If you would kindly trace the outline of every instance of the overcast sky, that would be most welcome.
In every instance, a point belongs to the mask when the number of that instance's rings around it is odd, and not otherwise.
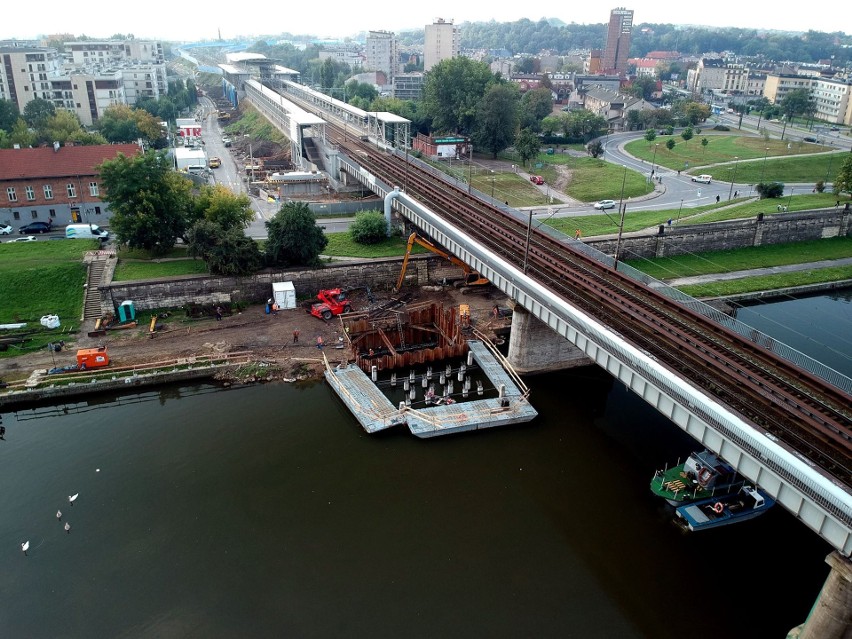
[[[460,23],[467,21],[488,21],[509,22],[524,18],[536,21],[543,17],[557,18],[567,23],[599,24],[608,22],[610,9],[618,7],[592,3],[524,3],[517,0],[434,0],[423,2],[373,0],[363,3],[328,0],[317,2],[218,3],[212,2],[181,3],[163,0],[151,0],[130,4],[115,1],[93,0],[81,4],[44,0],[33,5],[26,2],[7,0],[0,12],[0,39],[31,39],[45,34],[68,33],[105,39],[116,33],[132,33],[138,38],[186,41],[216,38],[219,28],[223,37],[270,35],[286,32],[323,37],[348,37],[365,30],[403,31],[420,28],[440,17]],[[668,0],[639,0],[623,5],[634,12],[634,24],[651,23],[692,24],[778,30],[834,32],[847,26],[848,20],[839,20],[838,12],[825,8],[809,11],[801,7],[797,10],[764,1],[717,0],[705,3]],[[548,5],[546,15],[532,5]]]

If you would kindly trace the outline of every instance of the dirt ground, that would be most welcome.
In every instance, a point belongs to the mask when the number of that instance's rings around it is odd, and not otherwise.
[[[195,356],[230,352],[251,351],[256,360],[273,361],[283,365],[284,375],[297,368],[318,373],[322,360],[316,348],[317,338],[322,337],[326,353],[330,360],[339,361],[344,350],[334,349],[343,333],[338,317],[327,321],[311,316],[302,307],[266,315],[264,305],[253,305],[242,311],[224,315],[220,322],[213,317],[189,320],[181,309],[161,320],[162,328],[152,338],[149,334],[150,314],[138,313],[139,324],[135,327],[109,331],[102,337],[88,337],[87,333],[94,329],[94,321],[86,322],[78,334],[65,339],[65,349],[57,353],[50,353],[46,349],[17,357],[0,360],[0,379],[8,382],[28,377],[33,370],[74,364],[76,349],[106,346],[113,366],[126,366],[164,361]],[[506,297],[491,286],[484,290],[463,295],[459,290],[447,287],[439,291],[413,289],[402,292],[412,294],[409,304],[433,301],[447,305],[469,304],[474,325],[485,330],[505,325],[506,319],[493,320],[492,313],[493,305],[506,306]],[[371,305],[362,290],[351,295],[353,311],[364,311],[388,301],[391,295],[376,293]],[[297,343],[292,339],[296,330],[300,332]]]

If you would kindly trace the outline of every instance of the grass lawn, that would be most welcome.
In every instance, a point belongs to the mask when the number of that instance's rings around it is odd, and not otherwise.
[[[852,257],[852,237],[840,237],[822,240],[757,247],[751,247],[726,251],[717,251],[654,259],[628,260],[628,264],[658,279],[668,279],[716,273],[724,273],[755,268],[804,263]]]
[[[625,150],[636,157],[673,170],[683,170],[691,174],[703,173],[700,167],[722,163],[734,163],[736,158],[740,159],[742,169],[745,164],[744,160],[760,160],[761,165],[764,157],[774,158],[831,151],[832,147],[809,143],[776,139],[767,140],[762,137],[721,134],[706,129],[687,142],[679,135],[658,135],[651,144],[643,139],[632,141],[625,145]],[[669,139],[675,139],[675,145],[670,151],[665,145]],[[769,162],[767,159],[767,177],[775,174],[769,170]],[[702,138],[707,138],[708,143],[705,147],[701,145]]]
[[[113,281],[124,281],[152,279],[185,275],[207,274],[205,261],[198,259],[187,258],[156,262],[152,261],[119,261],[113,277]]]
[[[324,255],[344,257],[363,258],[400,257],[405,253],[407,238],[397,236],[389,238],[378,244],[368,245],[363,245],[355,243],[348,232],[328,233],[326,235],[329,241],[327,246],[323,251]],[[422,247],[415,245],[412,250],[412,254],[427,252]]]
[[[66,332],[79,326],[79,319],[82,313],[86,268],[82,260],[85,251],[99,249],[97,240],[90,241],[76,240],[72,241],[42,241],[30,243],[3,243],[0,247],[0,324],[26,322],[27,326],[20,331],[0,331],[0,335],[5,337],[23,333],[31,333],[22,350],[29,351],[43,348],[47,342],[62,339]],[[40,318],[46,315],[57,315],[62,323],[59,329],[47,329],[40,325]],[[8,357],[20,354],[22,349],[11,345],[7,351],[0,351],[0,357]]]
[[[762,276],[712,283],[679,287],[684,292],[696,298],[733,295],[765,290],[769,290],[803,285],[852,279],[852,266],[846,266],[793,272],[775,275]]]
[[[746,197],[739,197],[734,203],[723,201],[718,204],[714,202],[703,206],[687,208],[677,208],[655,211],[632,212],[628,203],[624,226],[624,232],[636,231],[653,228],[672,219],[680,226],[754,217],[759,213],[770,215],[778,213],[777,206],[788,206],[788,212],[817,208],[829,208],[835,206],[836,196],[827,193],[819,194],[806,193],[775,199],[754,200]],[[573,237],[575,229],[580,229],[584,237],[617,233],[619,225],[619,214],[611,209],[603,213],[597,213],[579,217],[557,218],[542,222]]]

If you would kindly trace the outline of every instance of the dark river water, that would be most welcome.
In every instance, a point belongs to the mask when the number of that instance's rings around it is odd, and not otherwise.
[[[528,425],[421,441],[402,430],[368,437],[324,383],[270,385],[224,390],[207,385],[183,386],[1,414],[7,440],[0,442],[0,637],[376,637],[779,638],[805,619],[829,571],[823,560],[831,548],[779,507],[750,523],[687,535],[671,523],[672,510],[647,489],[652,473],[696,448],[690,438],[598,369],[531,377],[532,401],[541,416]],[[849,355],[849,295],[819,305],[821,318],[834,318],[807,335]],[[805,326],[815,324],[812,303],[775,313],[772,306],[759,306],[760,315],[790,325],[789,316],[803,312]],[[28,557],[19,548],[29,539]]]

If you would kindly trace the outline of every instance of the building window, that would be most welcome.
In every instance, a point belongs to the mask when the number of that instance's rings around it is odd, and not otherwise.
[[[49,209],[49,217],[54,218],[56,217],[56,213],[55,209]]]
[[[95,213],[96,215],[100,215],[101,213],[101,207],[97,206],[95,206]]]
[[[18,211],[14,211],[13,214],[13,219],[16,220],[20,220],[20,214]]]
[[[33,219],[37,219],[38,218],[38,214],[37,210],[31,210],[31,216]]]
[[[15,189],[15,187],[7,187],[7,196],[9,201],[12,202],[16,202],[17,200],[17,195]]]
[[[96,182],[90,182],[89,185],[90,195],[93,196],[97,197],[99,194],[99,190],[98,183]]]
[[[45,199],[53,199],[52,186],[48,184],[47,184],[43,186],[43,190]]]
[[[76,197],[76,189],[74,184],[69,182],[66,186],[67,195],[70,199]]]
[[[26,186],[25,188],[27,200],[31,201],[35,200],[35,195],[34,190],[32,186]]]

